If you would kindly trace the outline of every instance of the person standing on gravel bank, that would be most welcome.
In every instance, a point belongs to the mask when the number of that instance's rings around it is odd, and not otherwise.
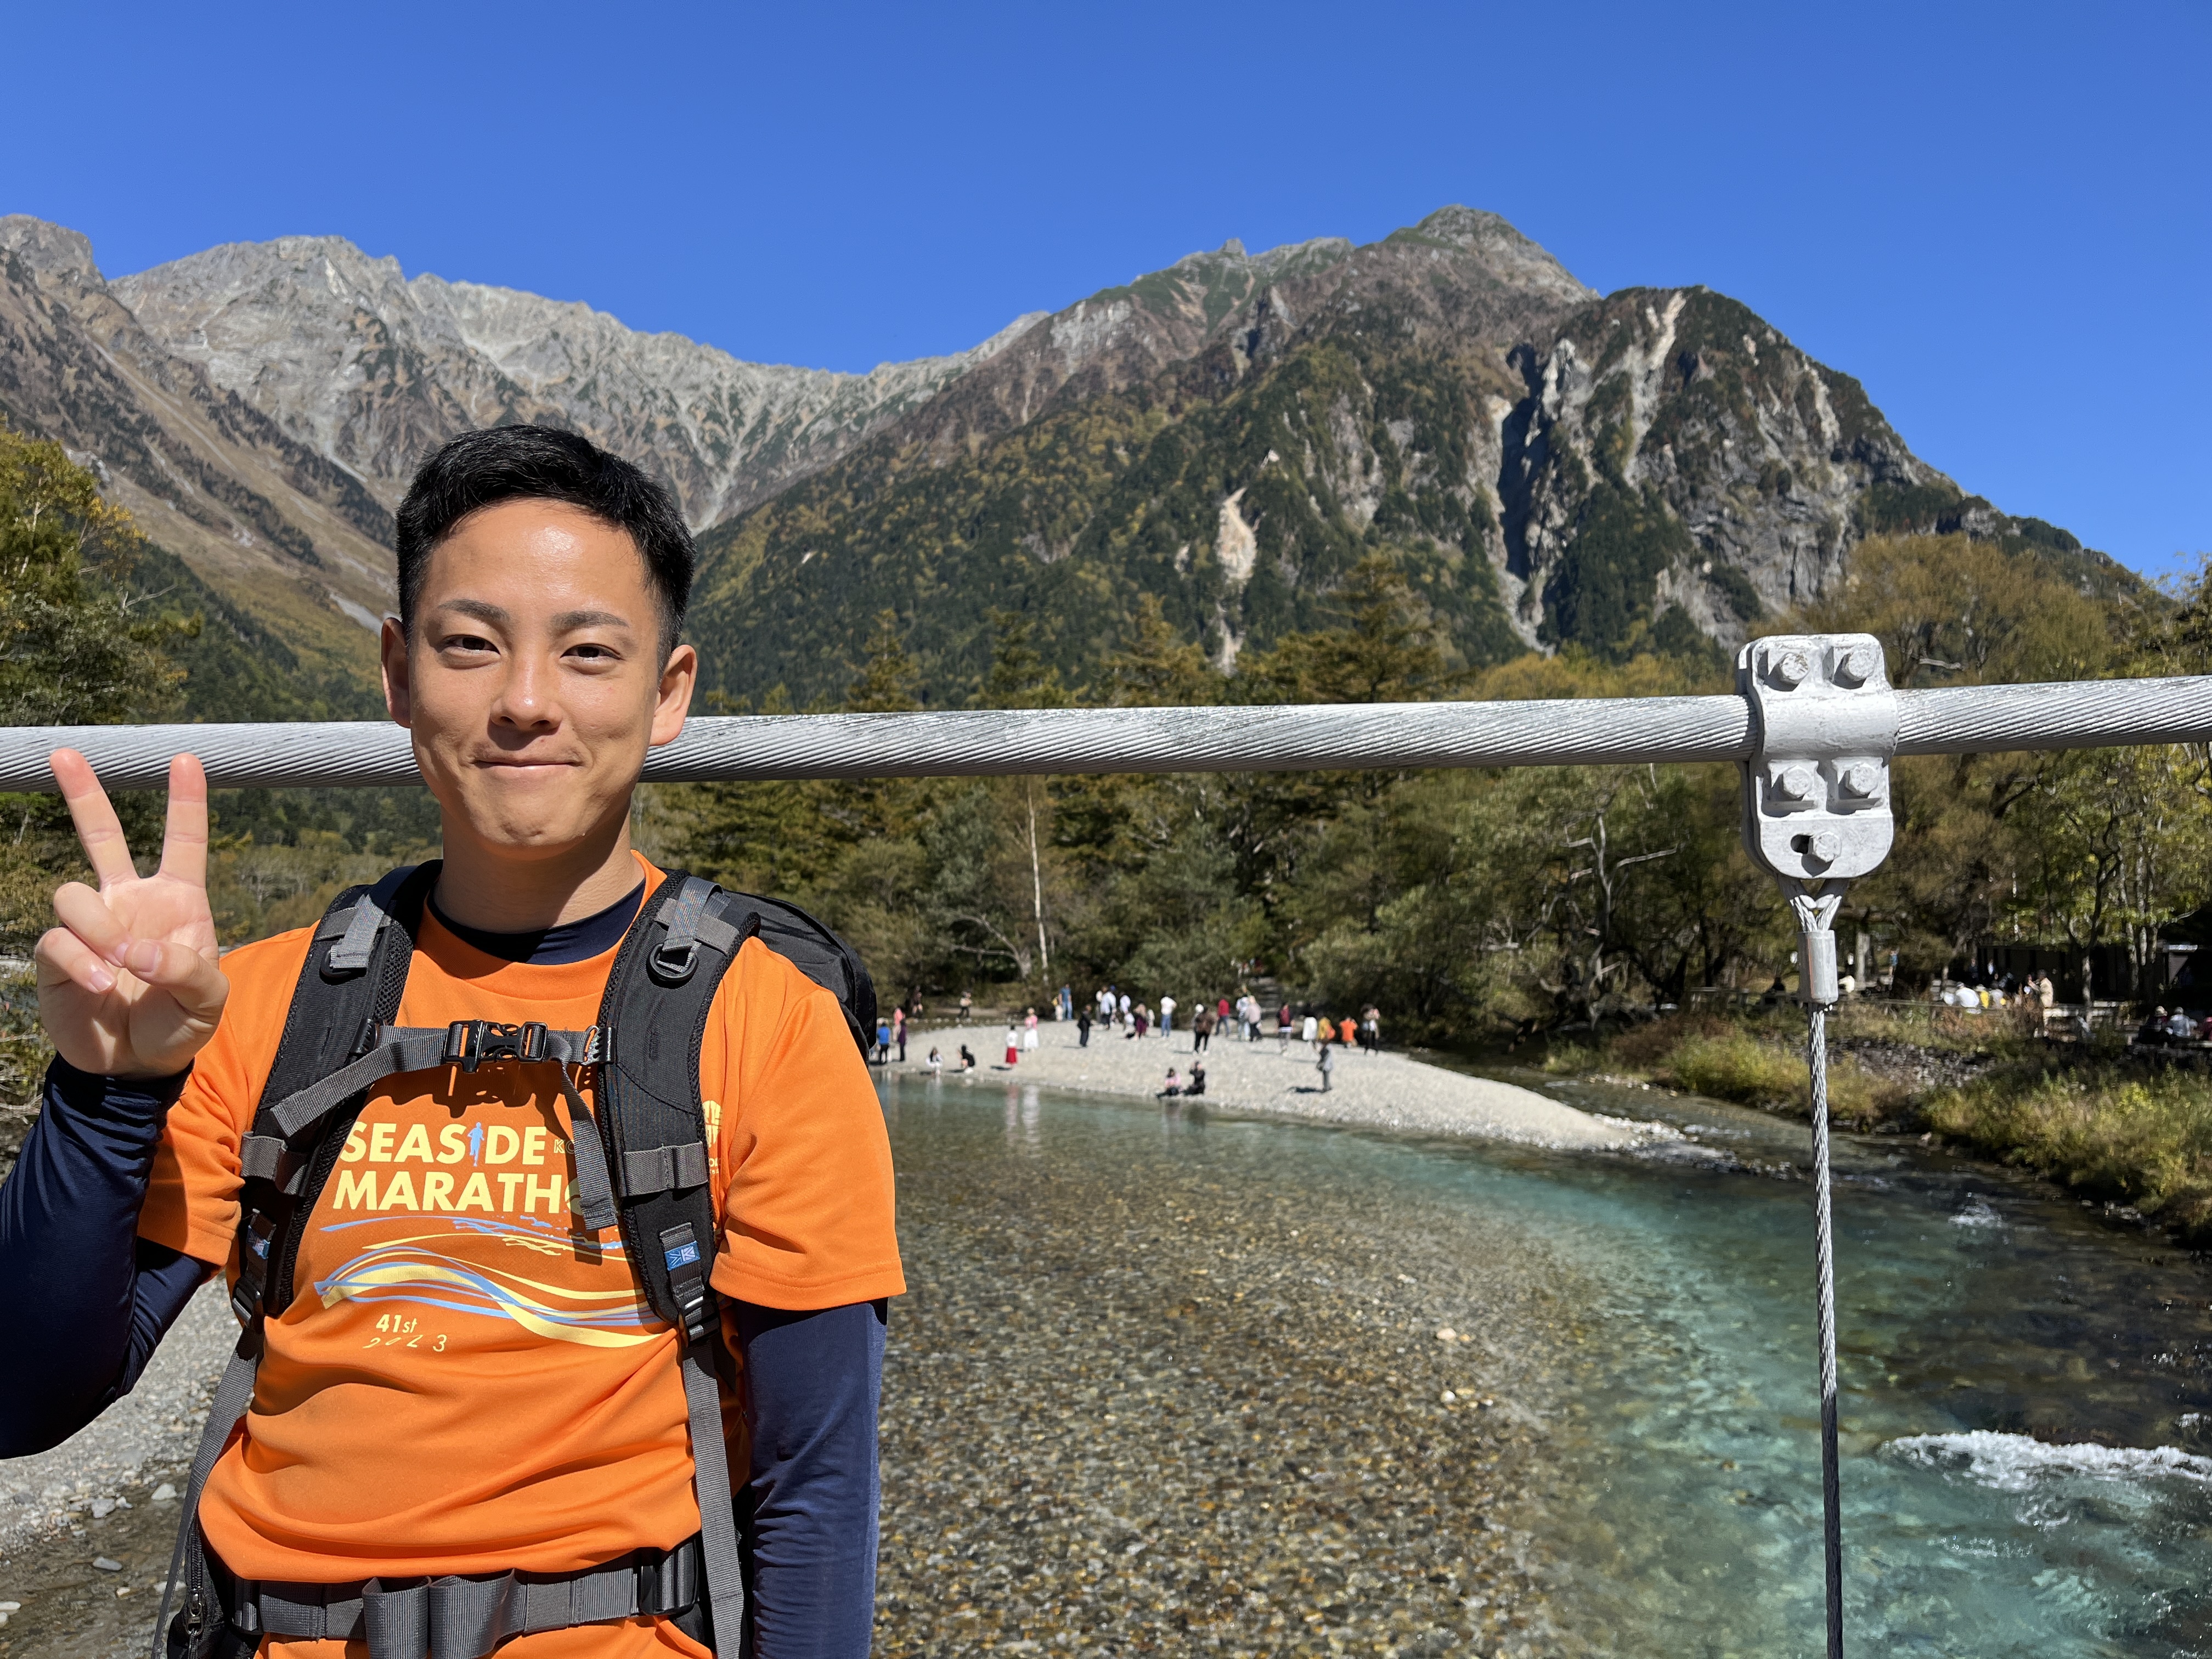
[[[207,783],[197,759],[173,760],[160,869],[137,874],[112,806],[82,756],[58,750],[52,764],[99,885],[63,884],[36,958],[41,1021],[56,1049],[39,1119],[0,1197],[0,1322],[36,1362],[0,1370],[0,1456],[52,1447],[128,1390],[200,1284],[230,1260],[234,1300],[251,1318],[188,1493],[184,1603],[167,1640],[183,1659],[424,1652],[393,1633],[438,1630],[438,1653],[521,1658],[863,1658],[873,1621],[877,1411],[887,1297],[902,1293],[888,1138],[847,1006],[757,932],[736,927],[708,884],[666,877],[629,846],[630,801],[648,750],[679,734],[695,684],[696,653],[678,641],[694,552],[673,499],[637,469],[570,434],[519,426],[456,438],[419,471],[398,513],[398,616],[382,625],[386,696],[442,814],[444,858],[351,896],[323,923],[219,954],[206,890]],[[670,1073],[647,1048],[696,1066],[696,1095],[665,1100],[667,1121],[702,1125],[706,1141],[605,1145],[643,1123],[633,1091]],[[340,994],[369,999],[367,1022],[293,1021]],[[657,1012],[686,983],[698,1014],[660,1042]],[[313,1125],[327,1155],[290,1164],[295,1136]],[[641,1251],[634,1224],[671,1213],[699,1218],[657,1231]],[[750,1431],[722,1449],[724,1413]]]

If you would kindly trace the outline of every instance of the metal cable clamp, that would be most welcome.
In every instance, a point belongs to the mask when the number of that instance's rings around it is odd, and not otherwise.
[[[1750,642],[1737,656],[1737,684],[1752,712],[1753,756],[1743,763],[1743,840],[1752,860],[1775,877],[1793,902],[1813,893],[1840,896],[1842,884],[1879,868],[1893,842],[1889,766],[1897,747],[1899,705],[1887,681],[1881,646],[1871,635],[1775,636]],[[1826,915],[1805,927],[1800,955],[1802,1000],[1813,1006],[1832,1006],[1838,995],[1836,944]]]

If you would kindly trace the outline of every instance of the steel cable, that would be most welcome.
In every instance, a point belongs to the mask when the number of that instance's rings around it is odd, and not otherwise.
[[[1945,688],[1899,692],[1898,756],[2057,750],[2206,740],[2212,733],[2212,677],[2166,678]]]
[[[677,741],[648,755],[644,777],[658,782],[1095,773],[1392,769],[1744,761],[1755,749],[1749,708],[1739,696],[1398,704],[1005,710],[693,718]],[[111,788],[160,788],[173,754],[198,754],[216,787],[405,785],[420,781],[405,732],[386,721],[0,728],[0,791],[51,790],[46,757],[59,745],[81,750]],[[1898,754],[1960,753],[2212,739],[2212,677],[1899,692]]]

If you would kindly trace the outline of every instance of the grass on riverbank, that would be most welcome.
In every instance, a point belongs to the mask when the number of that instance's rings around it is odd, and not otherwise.
[[[1561,1045],[1552,1049],[1545,1063],[1547,1071],[1610,1073],[1729,1102],[1803,1116],[1810,1110],[1802,1017],[1747,1011],[1741,1015],[1704,1013],[1679,1014],[1625,1031],[1596,1048]],[[1908,1108],[1908,1091],[1863,1068],[1848,1055],[1832,1054],[1829,1076],[1830,1106],[1838,1121],[1869,1128],[1900,1115]]]
[[[1847,1004],[1831,1021],[1830,1098],[1837,1121],[1856,1129],[1922,1132],[2046,1176],[2082,1196],[2127,1204],[2197,1245],[2212,1243],[2212,1075],[2161,1056],[2049,1046],[2012,1021],[1924,1005]],[[1790,1006],[1727,1012],[1686,1012],[1626,1030],[1596,1046],[1557,1045],[1547,1058],[1547,1070],[1616,1074],[1797,1117],[1809,1113],[1802,1011]]]
[[[2124,1202],[2198,1243],[2212,1242],[2212,1080],[2193,1070],[2153,1071],[2111,1060],[2050,1069],[2009,1065],[1962,1087],[1936,1091],[1920,1108],[1923,1121],[1944,1137],[2051,1177],[2085,1195]]]

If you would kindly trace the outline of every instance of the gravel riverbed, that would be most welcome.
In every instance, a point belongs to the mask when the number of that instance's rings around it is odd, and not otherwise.
[[[1090,1104],[1016,1084],[968,1086],[899,1078],[888,1084],[910,1294],[894,1305],[884,1396],[884,1503],[878,1653],[890,1656],[1030,1651],[1054,1654],[1551,1654],[1576,1650],[1553,1623],[1551,1560],[1532,1531],[1554,1474],[1546,1451],[1592,1291],[1577,1272],[1443,1194],[1410,1188],[1370,1160],[1334,1158],[1328,1133],[1218,1121],[1199,1107]]]
[[[0,1653],[12,1659],[120,1659],[145,1652],[173,1540],[180,1489],[214,1386],[239,1333],[220,1285],[210,1284],[192,1303],[159,1348],[136,1389],[84,1430],[50,1452],[0,1462]]]

